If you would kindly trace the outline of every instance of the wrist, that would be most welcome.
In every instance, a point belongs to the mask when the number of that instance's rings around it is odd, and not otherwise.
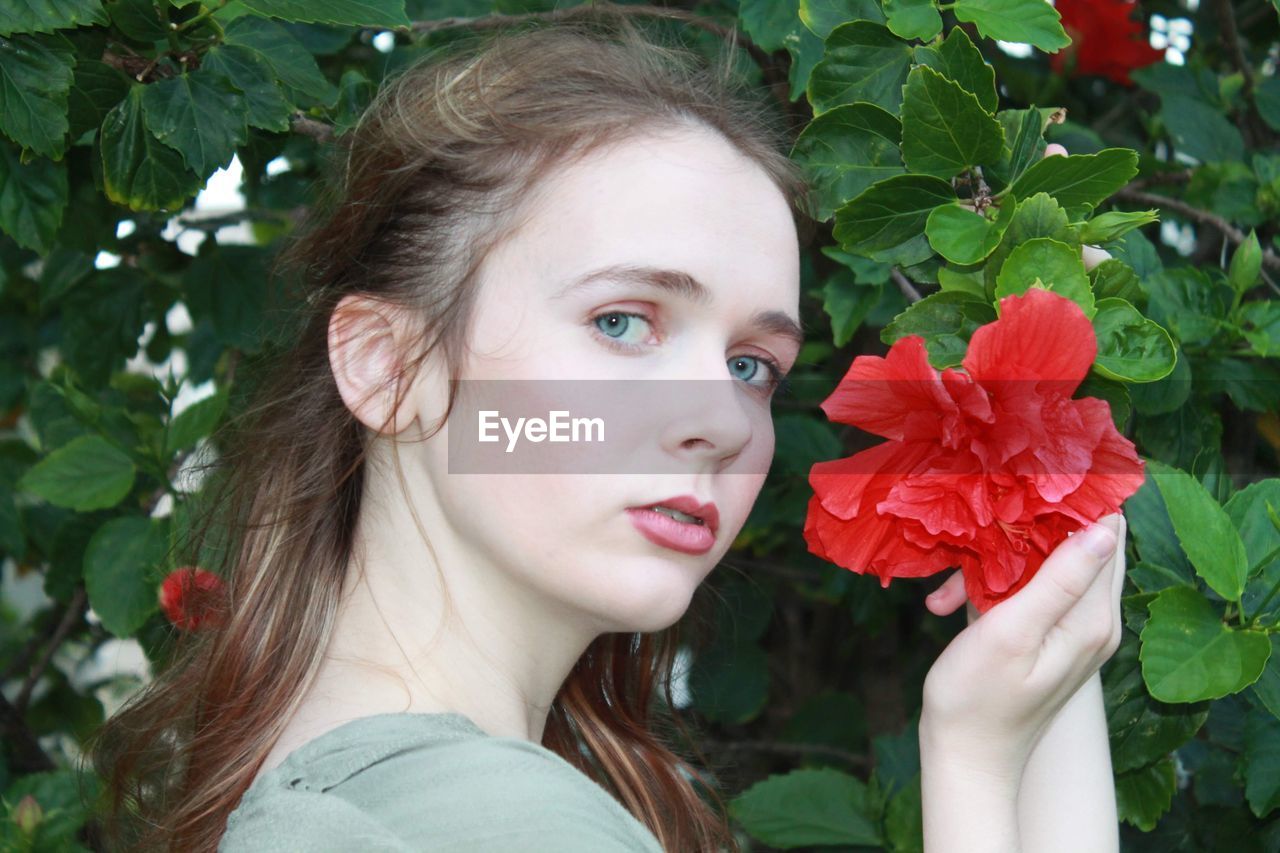
[[[954,728],[939,724],[926,708],[921,715],[919,726],[919,739],[922,771],[926,766],[936,775],[952,778],[965,778],[998,796],[1006,794],[1015,801],[1029,753],[1010,743],[1006,737],[980,738],[969,732],[959,735]]]

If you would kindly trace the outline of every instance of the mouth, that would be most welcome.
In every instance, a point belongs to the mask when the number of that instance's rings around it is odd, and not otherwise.
[[[714,546],[719,521],[717,509],[713,503],[701,504],[694,496],[684,495],[644,506],[628,508],[627,512],[637,530],[654,544],[680,552],[695,555],[707,552]]]
[[[714,502],[702,503],[692,495],[681,495],[639,507],[635,509],[650,510],[665,515],[681,523],[701,525],[707,527],[713,536],[717,533],[719,521],[718,511]]]

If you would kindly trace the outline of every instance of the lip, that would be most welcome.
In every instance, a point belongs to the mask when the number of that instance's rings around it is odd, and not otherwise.
[[[693,495],[681,495],[653,502],[644,506],[627,508],[626,512],[639,532],[654,543],[683,553],[700,554],[707,552],[714,546],[719,520],[717,508],[713,502],[701,503]],[[704,523],[700,525],[678,521],[651,508],[659,504],[700,519]]]

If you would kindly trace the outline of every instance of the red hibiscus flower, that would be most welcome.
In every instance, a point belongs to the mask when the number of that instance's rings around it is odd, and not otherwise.
[[[223,623],[225,615],[225,584],[219,576],[206,570],[192,567],[182,567],[171,572],[162,583],[159,592],[159,603],[167,618],[180,629],[192,631],[207,627],[217,627]]]
[[[1055,6],[1061,17],[1061,23],[1073,42],[1070,46],[1050,56],[1051,69],[1059,75],[1074,61],[1074,75],[1102,75],[1122,85],[1133,85],[1128,73],[1132,70],[1162,60],[1164,51],[1151,47],[1146,25],[1133,17],[1138,6],[1131,0],[1056,0]]]
[[[950,367],[940,373],[929,365],[923,339],[914,335],[897,340],[885,357],[859,356],[822,407],[830,420],[856,426],[890,440],[853,456],[814,464],[808,477],[812,490],[803,534],[811,552],[852,571],[877,575],[885,588],[892,577],[924,577],[953,566],[962,568],[968,600],[982,613],[1029,582],[1047,556],[1067,535],[1116,510],[1144,481],[1143,465],[1132,443],[1116,432],[1107,402],[1094,398],[1071,399],[1095,359],[1098,344],[1091,324],[1076,302],[1037,286],[1023,295],[1002,298],[999,319],[974,331],[960,371]]]

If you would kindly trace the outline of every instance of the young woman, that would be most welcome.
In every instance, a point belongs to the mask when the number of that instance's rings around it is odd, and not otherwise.
[[[145,825],[129,846],[197,850],[712,851],[737,848],[698,773],[667,745],[672,709],[655,710],[654,688],[668,689],[677,629],[695,591],[728,550],[761,488],[774,446],[767,399],[799,352],[799,239],[805,190],[783,134],[758,101],[732,88],[731,74],[650,42],[633,26],[600,12],[431,59],[388,83],[346,144],[346,170],[332,198],[285,256],[309,287],[301,333],[233,434],[223,439],[220,524],[229,590],[227,619],[105,727],[98,759],[121,800]],[[1116,828],[1105,722],[1095,672],[1119,642],[1120,516],[1062,544],[1027,588],[962,631],[929,672],[921,728],[926,851],[1115,850]],[[641,419],[615,469],[574,472],[451,474],[475,428],[458,389],[495,381],[516,392],[557,387],[588,387],[592,379],[637,393],[615,397],[609,413]],[[949,581],[930,604],[937,614],[963,605],[963,587]]]

